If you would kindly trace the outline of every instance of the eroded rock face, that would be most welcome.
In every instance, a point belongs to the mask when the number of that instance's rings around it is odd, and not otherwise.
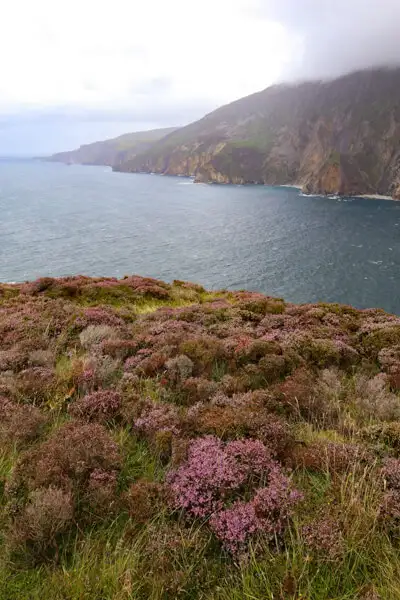
[[[400,198],[400,69],[382,69],[355,73],[327,82],[316,82],[297,85],[278,85],[232,103],[169,135],[152,146],[150,150],[119,166],[119,170],[193,176],[197,182],[229,183],[298,184],[311,193],[354,195],[361,194],[389,194]]]

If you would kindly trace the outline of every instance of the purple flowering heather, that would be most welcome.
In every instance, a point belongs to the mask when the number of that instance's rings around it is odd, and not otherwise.
[[[253,498],[248,502],[237,501],[230,507],[214,514],[209,521],[211,528],[227,550],[233,554],[241,554],[245,549],[247,544],[255,534],[261,534],[271,540],[276,535],[282,535],[294,505],[302,499],[302,494],[291,488],[289,479],[282,473],[278,464],[274,464],[269,474],[268,487],[258,489]]]
[[[189,448],[187,461],[178,469],[169,474],[168,480],[175,508],[184,508],[192,517],[205,517],[224,507],[224,501],[233,492],[241,487],[252,477],[260,477],[263,472],[268,472],[274,463],[271,459],[270,450],[257,440],[246,440],[230,442],[226,444],[214,436],[207,436],[193,441]]]
[[[246,439],[225,443],[212,435],[192,441],[189,447],[187,460],[177,470],[170,472],[167,479],[174,506],[185,510],[190,517],[210,517],[211,528],[227,550],[233,553],[241,552],[254,534],[261,532],[270,536],[282,533],[293,506],[300,500],[301,494],[291,488],[289,480],[282,472],[278,463],[271,458],[270,450],[259,440]],[[247,502],[235,499],[246,484],[248,491],[255,490],[253,498]],[[265,480],[267,487],[257,488]]]

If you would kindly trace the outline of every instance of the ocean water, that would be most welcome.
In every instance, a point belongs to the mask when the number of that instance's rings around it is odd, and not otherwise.
[[[116,173],[105,167],[70,166],[34,161],[0,161],[0,281],[22,281],[47,275],[56,276],[75,274],[118,276],[135,273],[170,281],[176,278],[199,282],[207,287],[256,290],[296,302],[330,301],[347,303],[359,307],[378,307],[400,314],[400,203],[366,199],[336,199],[302,196],[297,189],[260,186],[229,186],[197,185],[184,178]]]

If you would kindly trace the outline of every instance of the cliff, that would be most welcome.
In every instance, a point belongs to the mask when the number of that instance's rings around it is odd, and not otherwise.
[[[353,73],[331,81],[308,82],[295,85],[276,85],[220,108],[201,119],[166,136],[148,150],[114,166],[115,170],[133,172],[154,172],[166,174],[194,176],[196,181],[222,183],[300,184],[310,193],[337,193],[345,195],[370,194],[389,194],[400,198],[400,69],[380,69]]]
[[[135,157],[138,153],[142,153],[148,151],[154,143],[175,130],[174,128],[165,128],[147,131],[128,133],[112,139],[96,142],[81,146],[75,150],[58,153],[47,158],[48,161],[59,162],[70,164],[103,165],[110,166],[119,164]]]

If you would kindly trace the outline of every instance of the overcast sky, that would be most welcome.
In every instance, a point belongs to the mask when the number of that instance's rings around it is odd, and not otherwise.
[[[220,105],[263,88],[277,81],[333,76],[358,68],[393,63],[400,58],[400,43],[397,30],[400,19],[400,0],[200,0],[112,0],[14,0],[2,4],[0,22],[0,154],[41,154],[75,147],[81,144],[135,130],[186,124]]]

